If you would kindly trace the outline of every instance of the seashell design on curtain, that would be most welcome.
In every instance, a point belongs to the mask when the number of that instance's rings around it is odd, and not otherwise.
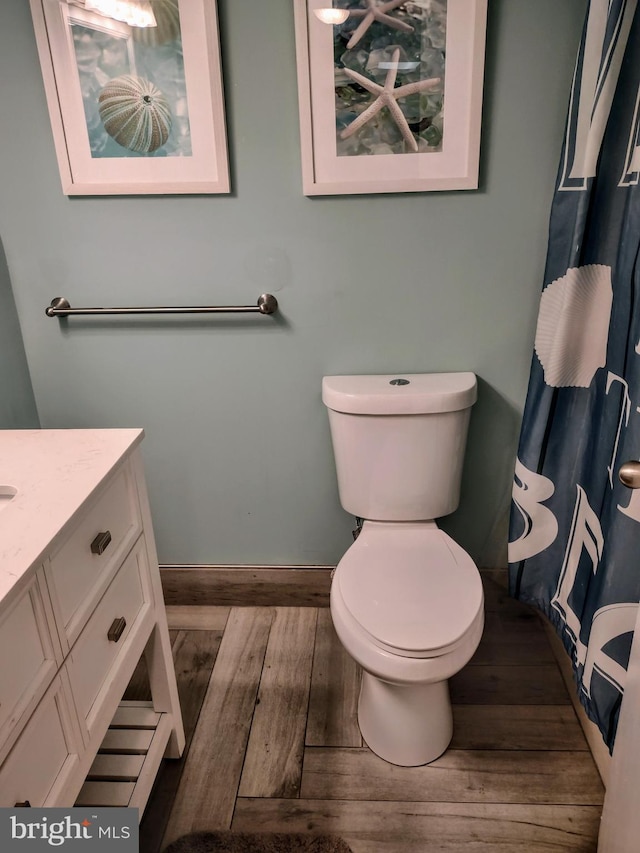
[[[637,0],[590,0],[569,101],[569,110],[551,214],[544,286],[541,296],[533,359],[516,463],[510,526],[509,560],[510,590],[515,597],[540,609],[550,619],[572,660],[579,698],[612,751],[640,594],[640,495],[619,483],[617,472],[623,461],[640,459],[640,11]]]

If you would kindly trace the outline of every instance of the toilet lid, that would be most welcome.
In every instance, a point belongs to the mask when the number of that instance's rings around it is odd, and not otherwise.
[[[375,530],[365,530],[370,523],[366,523],[362,533],[340,562],[334,582],[338,582],[343,601],[353,617],[376,643],[404,656],[435,657],[453,650],[463,640],[483,606],[483,591],[479,572],[468,554],[442,531],[436,528],[421,529],[417,526],[397,532],[386,524],[377,525]]]

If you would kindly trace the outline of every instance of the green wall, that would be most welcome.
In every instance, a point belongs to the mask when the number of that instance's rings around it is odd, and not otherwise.
[[[0,239],[0,429],[14,429],[35,428],[39,426],[38,417],[22,337],[3,246]]]
[[[480,187],[478,191],[310,199],[302,196],[292,0],[219,0],[233,195],[216,197],[67,198],[62,194],[27,0],[2,0],[0,7],[0,151],[0,223],[41,421],[44,427],[144,426],[147,434],[144,451],[161,562],[303,564],[334,563],[349,545],[353,521],[339,507],[327,419],[319,394],[323,374],[473,370],[480,377],[480,396],[472,416],[461,507],[442,523],[482,566],[505,563],[506,525],[517,436],[525,395],[545,256],[548,216],[562,137],[573,64],[586,4],[585,0],[490,0]],[[282,310],[278,317],[165,318],[147,321],[77,318],[65,324],[45,317],[44,310],[54,296],[64,295],[75,305],[251,303],[264,290],[277,294]]]

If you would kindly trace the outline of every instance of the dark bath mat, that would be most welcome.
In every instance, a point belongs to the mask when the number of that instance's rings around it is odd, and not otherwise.
[[[251,834],[227,832],[200,832],[186,835],[176,840],[165,849],[164,853],[352,853],[351,848],[340,837],[325,835],[289,834],[281,833],[259,833]]]

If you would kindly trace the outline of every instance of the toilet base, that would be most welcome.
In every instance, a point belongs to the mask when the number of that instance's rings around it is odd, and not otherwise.
[[[417,766],[427,764],[440,756],[449,745],[453,732],[453,720],[447,680],[423,684],[391,684],[363,671],[358,710],[358,721],[362,735],[368,747],[381,758],[390,763],[402,766]]]

